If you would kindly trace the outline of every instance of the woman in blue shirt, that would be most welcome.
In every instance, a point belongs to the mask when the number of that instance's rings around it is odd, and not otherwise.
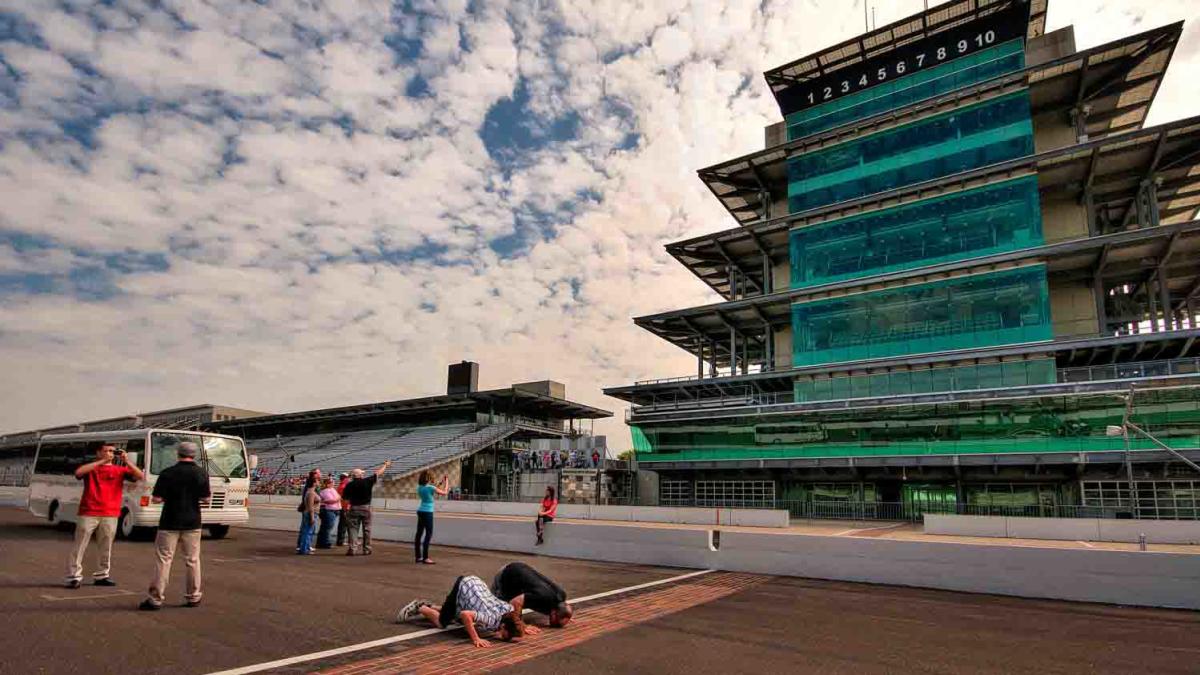
[[[427,469],[419,475],[417,492],[420,502],[417,511],[417,525],[414,546],[417,564],[436,564],[427,557],[433,528],[434,502],[434,494],[446,496],[448,492],[448,476],[443,476],[438,485],[432,484],[432,476]]]

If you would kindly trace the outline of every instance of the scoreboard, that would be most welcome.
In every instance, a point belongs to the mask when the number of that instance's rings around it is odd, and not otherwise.
[[[933,67],[1012,39],[1026,37],[1031,9],[1030,0],[1010,0],[1006,5],[989,14],[936,33],[920,40],[897,47],[882,54],[790,86],[775,94],[784,116],[812,107]]]

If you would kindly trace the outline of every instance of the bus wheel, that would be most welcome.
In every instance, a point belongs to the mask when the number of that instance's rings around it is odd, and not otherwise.
[[[223,539],[228,534],[230,527],[229,525],[210,525],[208,527],[209,533],[212,539]]]
[[[136,528],[133,526],[128,509],[122,509],[117,525],[117,537],[123,540],[130,540],[134,538]]]
[[[61,522],[58,517],[59,502],[53,501],[48,508],[47,518],[50,524],[57,526],[61,525]]]

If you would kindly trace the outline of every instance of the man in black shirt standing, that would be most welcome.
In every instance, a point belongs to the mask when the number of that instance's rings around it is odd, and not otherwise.
[[[202,594],[200,560],[201,522],[201,504],[207,504],[211,494],[207,472],[194,462],[199,448],[195,442],[182,442],[177,445],[177,463],[165,470],[159,475],[152,494],[152,503],[163,504],[156,541],[156,575],[149,589],[149,595],[138,607],[142,610],[160,610],[163,604],[173,558],[177,545],[182,544],[187,574],[185,607],[199,607]]]
[[[371,505],[373,490],[377,480],[392,463],[388,460],[378,467],[370,477],[365,477],[365,472],[361,469],[355,469],[352,473],[352,479],[346,486],[342,494],[343,500],[349,503],[349,511],[342,515],[347,519],[348,537],[348,556],[371,554],[371,520],[372,516]],[[361,527],[362,544],[360,552],[358,542]]]
[[[560,586],[527,564],[520,562],[513,562],[504,566],[495,576],[491,590],[495,596],[512,604],[519,611],[524,608],[546,615],[552,627],[565,627],[573,615],[573,609],[567,601],[567,594]]]

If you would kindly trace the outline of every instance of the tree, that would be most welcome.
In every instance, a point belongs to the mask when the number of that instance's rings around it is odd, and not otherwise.
[[[631,449],[620,452],[617,456],[617,460],[627,461],[631,461],[634,457],[635,451]]]

